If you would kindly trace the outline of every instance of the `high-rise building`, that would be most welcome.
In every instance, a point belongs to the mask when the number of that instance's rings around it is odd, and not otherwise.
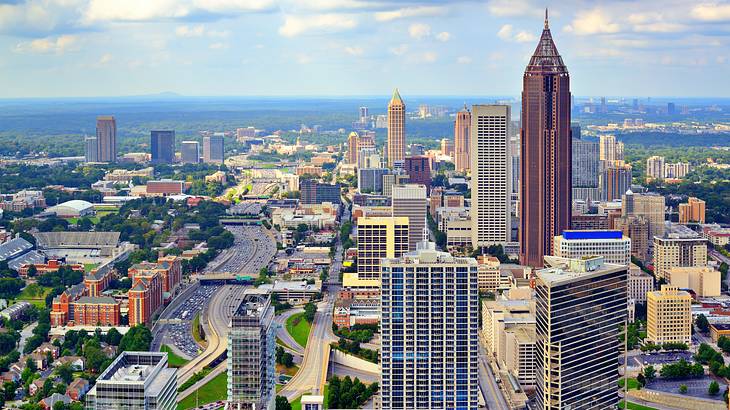
[[[454,125],[454,156],[455,170],[459,172],[469,172],[471,164],[470,154],[471,144],[470,140],[471,136],[471,113],[465,105],[463,109],[456,114],[456,119]]]
[[[675,103],[671,102],[670,102],[668,103],[667,104],[667,114],[671,116],[672,116],[676,114],[676,107]]]
[[[604,262],[619,265],[629,265],[631,262],[631,240],[620,231],[606,230],[588,230],[584,231],[572,230],[565,230],[563,234],[555,238],[554,244],[554,256],[575,259],[592,256],[600,256],[604,258]]]
[[[393,217],[408,217],[409,221],[409,233],[408,242],[410,251],[415,250],[418,242],[422,241],[424,236],[424,232],[427,228],[426,224],[427,212],[427,191],[424,185],[410,183],[402,185],[394,185],[392,189],[392,213]]]
[[[665,158],[661,156],[652,156],[647,159],[646,164],[646,173],[647,177],[652,179],[659,180],[664,178],[664,172]]]
[[[430,158],[423,156],[412,156],[410,157],[406,157],[404,163],[404,170],[407,175],[409,175],[409,183],[417,184],[421,184],[425,186],[427,191],[427,195],[429,194],[431,185],[431,175]]]
[[[409,219],[405,217],[358,217],[357,222],[357,278],[351,278],[345,273],[343,283],[345,287],[358,286],[365,286],[378,287],[380,278],[381,262],[383,258],[397,258],[408,252]]]
[[[614,228],[617,230],[622,231],[624,235],[631,239],[631,255],[643,262],[648,261],[649,237],[649,231],[650,227],[649,220],[643,216],[632,216],[624,217],[614,218]]]
[[[614,201],[622,198],[623,195],[630,191],[632,180],[632,169],[631,165],[617,162],[604,168],[600,175],[601,199],[605,201]]]
[[[357,168],[378,168],[382,167],[382,163],[381,156],[375,148],[363,148],[359,150],[357,162]]]
[[[600,160],[603,161],[604,167],[624,160],[624,146],[623,142],[617,141],[615,135],[601,135],[599,141],[600,148],[599,155]]]
[[[196,164],[200,162],[200,144],[196,141],[182,141],[181,148],[181,157],[182,163],[186,164],[189,163]]]
[[[325,202],[329,202],[333,204],[340,204],[341,198],[341,188],[340,184],[330,184],[320,183],[314,180],[308,179],[304,179],[300,181],[300,204],[321,204]]]
[[[443,138],[440,143],[441,150],[441,154],[445,156],[449,156],[453,158],[454,152],[454,141],[451,139],[447,138]]]
[[[123,351],[98,377],[94,386],[85,396],[85,408],[89,410],[122,409],[173,410],[177,408],[177,384],[176,369],[168,367],[168,354],[160,352],[151,352]]]
[[[519,208],[520,214],[520,259],[522,264],[533,266],[543,266],[543,256],[552,252],[552,240],[564,230],[570,228],[572,185],[572,147],[570,135],[571,122],[569,73],[553,41],[546,16],[544,29],[536,49],[523,75],[521,150],[521,183]]]
[[[364,107],[359,107],[359,119],[361,123],[367,123],[370,117],[369,115],[369,111],[368,107],[362,106]]]
[[[471,210],[472,232],[472,244],[474,248],[510,242],[511,223],[510,210],[510,186],[511,162],[509,156],[510,107],[506,105],[473,105],[471,117],[472,121],[471,128],[471,183],[472,199]]]
[[[359,152],[363,149],[370,148],[375,149],[375,131],[361,131],[358,136],[357,152]]]
[[[706,202],[695,197],[689,197],[687,203],[679,204],[678,208],[679,214],[679,224],[695,223],[704,224],[705,222],[705,216]]]
[[[669,285],[662,285],[660,291],[652,291],[647,293],[647,329],[646,342],[657,344],[672,343],[685,343],[688,347],[691,343],[691,333],[692,322],[691,305],[692,297],[687,291],[680,291],[678,287]]]
[[[382,312],[381,385],[382,409],[473,409],[478,407],[478,352],[479,292],[477,282],[477,262],[472,258],[455,257],[448,253],[436,251],[434,244],[421,242],[418,250],[396,259],[384,259],[382,263],[381,308]]]
[[[208,163],[224,163],[224,136],[212,135],[214,136],[207,136],[203,138],[203,162]]]
[[[573,126],[572,137],[572,178],[573,200],[579,199],[583,200],[587,198],[579,196],[581,193],[595,189],[599,187],[599,175],[601,171],[599,157],[599,145],[596,141],[592,141],[580,139],[580,126]],[[598,198],[592,196],[591,200],[597,200]],[[575,127],[579,130],[576,132]]]
[[[654,236],[654,274],[657,279],[663,278],[669,283],[671,283],[671,268],[676,267],[703,267],[707,266],[707,256],[708,252],[706,239],[701,237],[693,230],[683,225],[671,224],[667,228],[663,236]]]
[[[644,216],[649,222],[649,227],[648,240],[651,241],[654,236],[663,236],[665,229],[665,199],[662,195],[654,194],[639,194],[631,192],[627,192],[622,198],[622,217],[637,216]]]
[[[390,172],[385,168],[361,168],[357,170],[358,176],[358,191],[361,193],[381,193],[383,190],[383,177]]]
[[[617,362],[622,344],[619,340],[620,328],[627,319],[627,289],[628,267],[603,263],[603,258],[566,259],[546,256],[545,261],[549,267],[536,272],[537,357],[537,409],[576,409],[589,408],[604,409],[615,408],[619,402],[617,385],[619,377]]]
[[[347,163],[352,164],[356,164],[358,155],[358,141],[359,137],[357,132],[351,132],[348,137]]]
[[[112,116],[98,116],[96,126],[97,152],[97,162],[116,162],[117,151],[116,142],[116,131],[117,131],[115,118]]]
[[[388,121],[387,144],[387,161],[389,167],[393,167],[397,161],[401,161],[405,158],[406,142],[405,131],[406,107],[397,89],[395,89],[391,100],[388,105]]]
[[[150,132],[151,160],[152,163],[163,163],[170,164],[174,162],[175,154],[175,130],[154,130]]]
[[[234,312],[229,325],[227,366],[228,372],[227,394],[228,408],[237,410],[252,409],[263,409],[272,408],[275,392],[276,379],[275,374],[275,328],[273,324],[274,310],[268,295],[258,290],[247,290],[241,302]]]
[[[691,171],[691,167],[689,163],[664,163],[664,179],[679,179],[683,178]]]
[[[93,163],[98,162],[98,141],[96,137],[85,137],[85,162]]]

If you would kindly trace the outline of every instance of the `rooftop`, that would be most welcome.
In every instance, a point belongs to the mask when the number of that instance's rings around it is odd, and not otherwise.
[[[595,256],[585,257],[578,259],[565,258],[552,256],[544,256],[546,268],[538,270],[536,272],[537,277],[549,287],[556,286],[575,280],[586,279],[605,273],[623,270],[627,270],[626,266],[604,263],[603,256]]]

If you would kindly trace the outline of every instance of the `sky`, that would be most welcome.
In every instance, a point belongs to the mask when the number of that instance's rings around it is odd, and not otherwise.
[[[549,8],[551,31],[571,75],[571,91],[578,96],[730,97],[730,1],[629,0],[606,1],[588,0],[539,1],[527,0],[451,1],[411,0],[0,0],[0,98],[124,96],[171,92],[192,96],[312,96],[389,95],[396,86],[406,95],[519,95],[523,71],[542,31],[545,7]]]

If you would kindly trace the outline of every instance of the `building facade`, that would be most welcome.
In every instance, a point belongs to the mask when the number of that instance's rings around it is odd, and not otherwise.
[[[591,256],[602,256],[605,263],[608,263],[628,266],[631,262],[631,240],[620,231],[606,230],[583,231],[567,230],[562,234],[554,239],[554,256],[574,259]]]
[[[654,273],[657,279],[663,278],[669,283],[671,283],[671,274],[670,269],[676,267],[703,267],[707,266],[707,256],[708,252],[706,239],[701,237],[692,230],[681,225],[670,225],[662,237],[654,236]]]
[[[655,344],[674,343],[684,343],[691,346],[691,331],[692,323],[691,304],[692,296],[687,292],[681,291],[676,286],[662,285],[661,290],[649,292],[647,296],[647,333],[646,342]]]
[[[605,201],[614,201],[622,198],[623,195],[628,191],[630,191],[632,180],[632,167],[627,164],[613,164],[604,168],[600,175],[601,199]]]
[[[472,115],[465,105],[464,108],[457,113],[454,125],[454,157],[455,169],[456,171],[465,173],[470,171],[471,163],[470,151],[471,149],[471,129]]]
[[[207,136],[203,138],[203,162],[208,163],[224,163],[224,137],[215,135],[213,136]]]
[[[409,183],[414,184],[420,184],[425,186],[427,195],[430,193],[431,181],[431,173],[430,158],[423,156],[412,156],[410,157],[406,157],[404,161],[404,171],[409,177]]]
[[[96,138],[97,154],[96,158],[97,162],[116,162],[117,153],[116,140],[116,134],[117,130],[115,117],[111,116],[98,116],[96,124]]]
[[[705,215],[706,205],[705,201],[695,197],[689,197],[687,203],[679,204],[678,208],[679,216],[679,223],[682,224],[694,223],[705,224]]]
[[[573,199],[587,199],[579,194],[586,192],[590,192],[599,187],[600,162],[599,159],[599,146],[598,142],[580,139],[580,133],[572,132],[572,177]],[[592,197],[591,200],[597,200],[597,197]],[[578,191],[577,188],[583,188]]]
[[[175,158],[175,130],[153,130],[150,134],[151,159],[152,163],[161,163],[170,164],[174,162]]]
[[[648,178],[656,180],[660,180],[664,178],[664,172],[665,158],[661,156],[652,156],[647,159],[646,164],[646,174]]]
[[[410,183],[402,185],[394,185],[392,197],[392,213],[393,217],[407,217],[409,226],[408,242],[410,251],[415,250],[417,243],[423,240],[424,232],[427,228],[426,224],[427,216],[427,188],[423,185]]]
[[[200,162],[200,144],[196,141],[183,141],[181,147],[181,159],[183,164],[196,164]]]
[[[648,239],[651,241],[654,236],[662,236],[665,231],[665,200],[664,196],[656,194],[640,194],[628,192],[622,196],[622,217],[633,216],[644,216],[649,222],[649,226]]]
[[[341,188],[340,184],[330,184],[320,183],[314,180],[308,179],[302,179],[300,182],[300,204],[321,204],[327,202],[334,204],[341,204]]]
[[[380,277],[382,258],[397,258],[408,252],[409,240],[409,217],[380,217],[376,218],[360,217],[357,221],[357,280],[362,281],[370,281],[365,283],[373,283],[377,288]]]
[[[394,167],[395,163],[404,160],[406,147],[405,123],[406,117],[406,107],[397,89],[395,89],[391,100],[388,105],[388,112],[387,149],[387,161],[388,167]]]

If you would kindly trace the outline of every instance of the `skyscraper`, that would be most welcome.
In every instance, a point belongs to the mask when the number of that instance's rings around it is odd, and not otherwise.
[[[224,137],[215,135],[213,136],[207,136],[203,138],[203,161],[206,163],[224,163]]]
[[[381,261],[385,258],[398,258],[408,251],[409,219],[405,217],[358,217],[357,222],[357,277],[353,278],[346,272],[343,277],[343,286],[370,286],[375,287],[379,286],[381,267]]]
[[[647,178],[662,180],[664,177],[665,158],[661,156],[652,156],[647,159],[646,164],[646,172]]]
[[[452,156],[453,158],[454,150],[454,141],[451,139],[447,138],[443,138],[440,143],[441,150],[441,154],[447,156]]]
[[[596,191],[599,185],[600,164],[599,157],[599,144],[595,141],[584,140],[580,138],[580,126],[574,126],[572,130],[572,177],[573,199],[587,199],[580,194]],[[590,198],[594,200],[600,199],[596,196]]]
[[[98,141],[96,137],[85,137],[85,162],[93,163],[98,162]]]
[[[152,163],[165,163],[169,164],[174,162],[175,152],[175,130],[154,130],[150,132],[151,159]]]
[[[471,113],[465,105],[463,109],[456,114],[456,119],[454,125],[454,156],[455,170],[459,172],[469,172],[471,164],[470,155],[471,144],[470,140],[471,136]]]
[[[358,136],[357,132],[351,132],[348,137],[347,163],[352,164],[356,164],[358,156]]]
[[[97,119],[96,129],[97,149],[97,162],[115,162],[117,154],[116,143],[116,122],[114,116],[99,116]]]
[[[620,161],[608,166],[602,171],[599,178],[601,190],[602,200],[611,201],[621,199],[624,194],[631,189],[632,175],[632,168],[631,166]]]
[[[386,259],[382,261],[381,285],[382,333],[381,364],[381,393],[383,409],[474,409],[478,407],[478,328],[479,314],[478,265],[474,258],[455,257],[445,252],[435,251],[435,244],[421,242],[418,250],[396,259]]]
[[[533,266],[543,266],[543,256],[552,252],[552,240],[564,230],[570,228],[572,185],[572,146],[570,136],[571,117],[570,110],[570,85],[569,73],[552,39],[546,12],[544,29],[537,47],[525,71],[523,79],[521,149],[520,228],[520,259],[522,264]]]
[[[422,241],[426,227],[427,209],[427,191],[425,186],[420,184],[394,185],[392,189],[392,213],[393,217],[408,217],[409,221],[409,233],[408,237],[409,247],[409,251],[414,251],[418,242]]]
[[[649,222],[648,240],[651,241],[654,236],[662,236],[665,231],[665,200],[664,196],[656,194],[636,194],[628,191],[622,198],[622,217],[642,216],[646,218]]]
[[[196,164],[200,162],[200,147],[198,141],[183,141],[181,145],[181,159],[184,164],[189,163]]]
[[[431,175],[430,158],[423,156],[413,156],[405,158],[404,166],[404,170],[409,177],[409,183],[420,184],[425,185],[427,192],[427,196],[430,191],[431,181]]]
[[[471,183],[472,199],[471,214],[473,247],[487,246],[509,242],[511,229],[510,212],[510,185],[511,163],[509,156],[510,107],[506,105],[473,105],[471,119],[471,164],[470,168],[472,173]]]
[[[616,139],[614,135],[602,135],[599,137],[600,145],[599,159],[604,163],[604,168],[616,163],[616,161],[624,161],[624,144]]]
[[[405,138],[405,129],[406,107],[396,87],[388,106],[388,123],[387,146],[387,161],[389,167],[393,167],[396,161],[402,161],[405,156],[406,143]]]
[[[604,264],[602,257],[570,259],[547,256],[544,262],[551,267],[536,271],[537,359],[537,409],[611,409],[618,405],[619,399],[617,386],[619,375],[617,362],[621,346],[619,339],[620,326],[625,324],[628,299],[627,292],[628,266]]]

